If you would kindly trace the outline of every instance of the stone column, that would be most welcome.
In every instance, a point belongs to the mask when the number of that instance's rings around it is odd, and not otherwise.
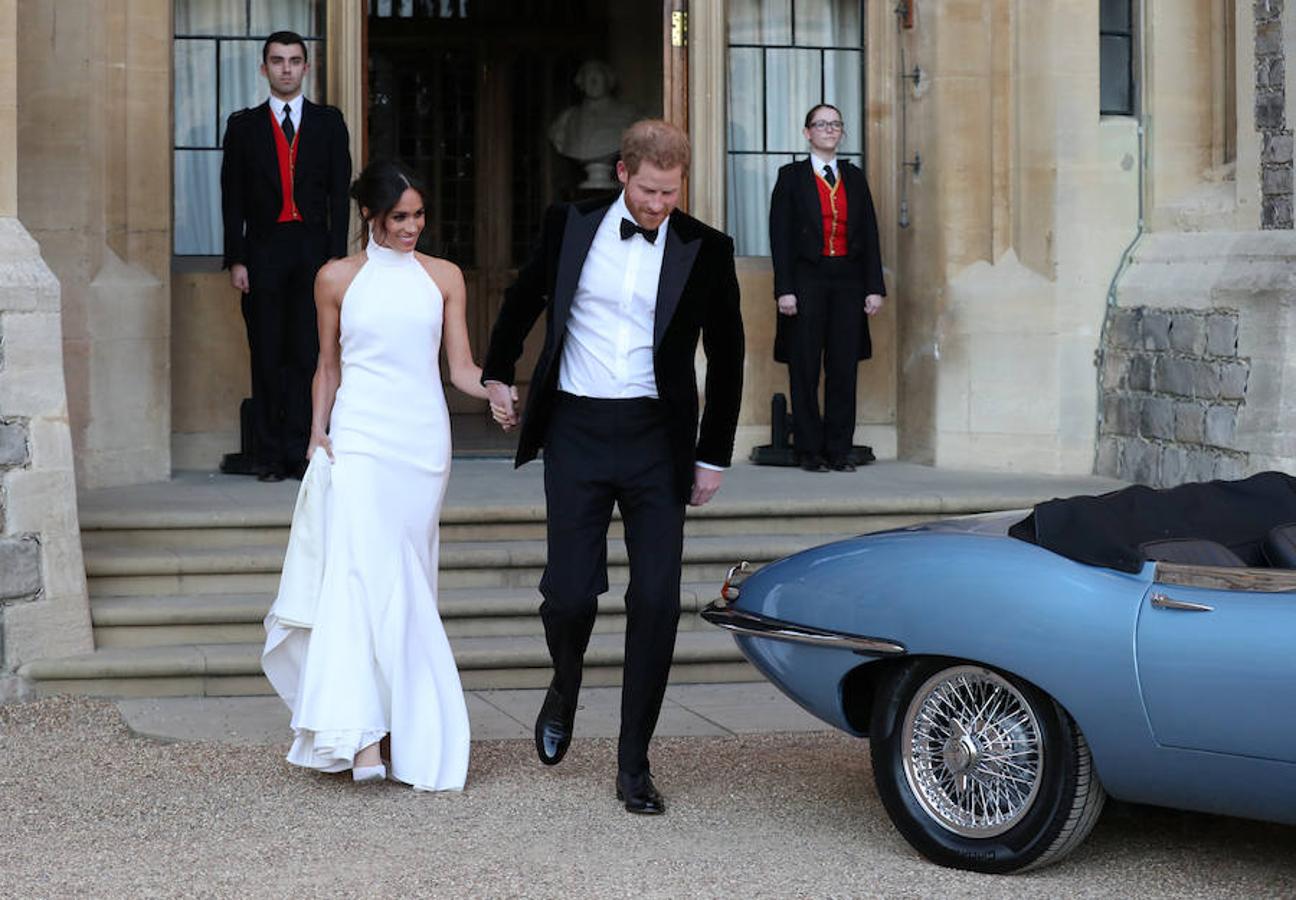
[[[689,127],[692,152],[689,192],[689,212],[703,221],[715,225],[723,221],[725,213],[725,127],[726,55],[725,6],[722,0],[694,0],[688,11],[689,59]]]
[[[915,27],[902,33],[907,72],[917,65],[923,73],[917,84],[901,83],[908,124],[904,160],[922,159],[918,173],[901,175],[909,195],[909,226],[899,233],[898,276],[906,288],[900,301],[899,451],[906,458],[948,467],[1074,473],[1089,472],[1093,461],[1096,391],[1093,359],[1104,314],[1107,273],[1114,272],[1137,221],[1137,130],[1133,118],[1099,116],[1099,28],[1097,4],[1058,0],[935,0],[919,4]]]
[[[19,90],[18,131],[19,213],[61,283],[65,373],[79,483],[92,487],[165,480],[170,474],[171,66],[170,1],[163,0],[17,0],[22,39],[17,48]]]
[[[21,663],[40,657],[89,651],[92,641],[80,540],[62,361],[59,285],[17,216],[17,0],[0,0],[0,702],[18,695],[22,686],[13,673]]]
[[[329,0],[327,7],[328,102],[340,109],[348,128],[353,169],[353,177],[358,175],[364,164],[366,118],[363,74],[367,66],[364,50],[363,34],[368,4],[357,0]],[[360,220],[353,200],[351,209],[348,248],[360,247]]]

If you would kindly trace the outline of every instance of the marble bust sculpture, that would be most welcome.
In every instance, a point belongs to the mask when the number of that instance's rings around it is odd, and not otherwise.
[[[578,187],[582,189],[609,189],[617,187],[612,175],[612,163],[618,151],[622,131],[639,117],[631,105],[621,102],[612,95],[617,80],[614,70],[601,60],[587,60],[577,71],[574,82],[584,96],[581,102],[562,111],[550,126],[549,137],[558,153],[581,163],[585,169],[585,179]]]

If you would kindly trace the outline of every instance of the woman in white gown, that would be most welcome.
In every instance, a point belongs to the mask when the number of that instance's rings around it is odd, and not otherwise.
[[[318,274],[315,291],[321,352],[312,388],[313,416],[308,468],[298,498],[280,590],[267,619],[263,669],[291,710],[294,739],[287,761],[326,772],[352,770],[355,782],[380,781],[387,777],[378,742],[389,733],[391,778],[424,790],[459,790],[466,779],[470,729],[458,671],[437,611],[438,522],[450,467],[450,425],[438,359],[443,336],[453,386],[475,397],[487,397],[467,339],[464,278],[456,265],[414,251],[424,224],[423,194],[394,163],[376,162],[367,167],[351,189],[371,234],[364,252],[328,263]]]

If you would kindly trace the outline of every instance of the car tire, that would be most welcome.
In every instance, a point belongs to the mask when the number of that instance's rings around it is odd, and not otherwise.
[[[893,824],[918,852],[940,865],[984,873],[1001,874],[1045,866],[1064,857],[1083,841],[1095,824],[1106,799],[1086,741],[1068,714],[1041,690],[1005,672],[959,660],[931,658],[898,669],[880,685],[873,706],[870,734],[871,756],[877,790]]]

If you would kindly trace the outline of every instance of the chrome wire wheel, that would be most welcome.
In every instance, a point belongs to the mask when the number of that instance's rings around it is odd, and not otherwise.
[[[1010,682],[988,668],[968,665],[943,669],[921,684],[907,707],[900,737],[903,768],[909,788],[924,811],[942,828],[966,838],[986,839],[1007,832],[1029,812],[1042,783],[1044,755],[1041,727],[1031,703]]]

